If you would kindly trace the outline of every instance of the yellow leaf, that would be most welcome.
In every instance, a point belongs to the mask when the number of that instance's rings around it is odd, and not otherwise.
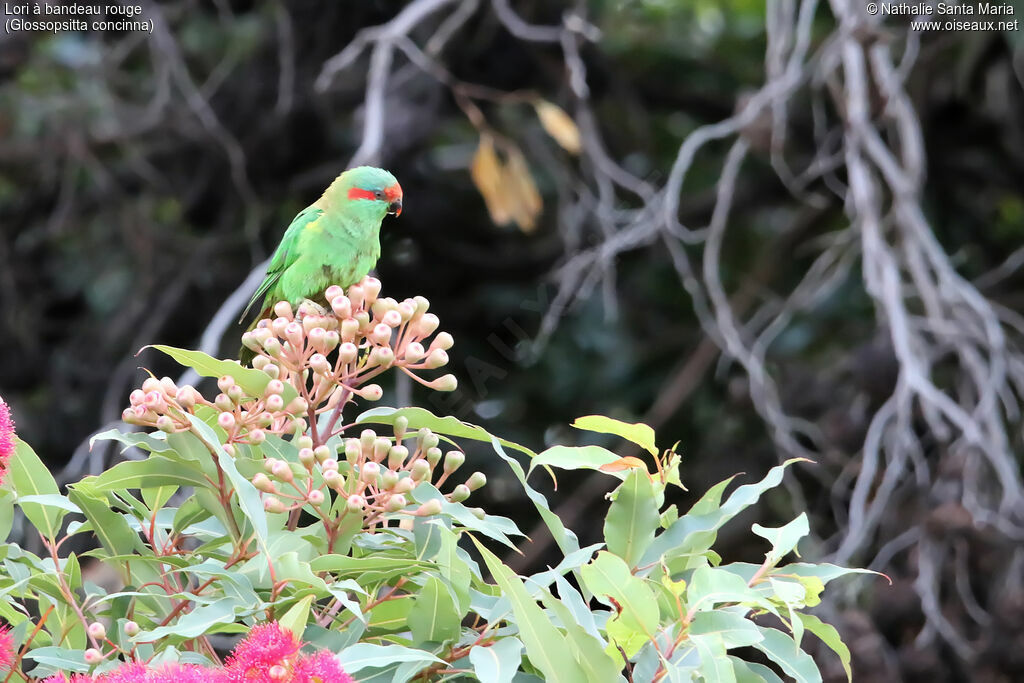
[[[492,137],[486,134],[481,136],[480,142],[471,165],[471,178],[484,199],[489,212],[494,223],[498,225],[508,224],[512,218],[506,202],[506,195],[503,191],[503,171],[501,163],[495,150]]]
[[[539,119],[546,132],[564,149],[574,155],[578,155],[581,149],[580,132],[572,118],[562,109],[556,105],[545,100],[538,100],[534,104]]]
[[[640,459],[633,456],[622,457],[617,460],[603,465],[598,468],[605,472],[615,472],[630,469],[641,468],[646,471],[646,464]]]
[[[536,220],[543,207],[542,199],[531,175],[524,156],[516,147],[509,149],[509,159],[504,173],[505,180],[504,189],[508,192],[508,205],[513,219],[524,233],[531,233],[536,228]]]

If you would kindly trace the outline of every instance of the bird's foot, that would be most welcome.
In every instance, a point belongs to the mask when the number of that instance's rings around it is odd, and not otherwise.
[[[296,317],[300,319],[309,316],[326,316],[331,313],[328,309],[314,301],[309,299],[304,299],[299,305],[297,315]]]

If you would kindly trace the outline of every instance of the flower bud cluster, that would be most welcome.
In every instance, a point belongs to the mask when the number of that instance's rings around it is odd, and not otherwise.
[[[255,487],[266,495],[264,503],[266,511],[279,513],[293,510],[308,503],[325,515],[332,506],[328,498],[331,492],[344,501],[342,516],[356,513],[364,519],[364,526],[371,527],[387,518],[435,515],[441,511],[441,501],[434,499],[420,503],[414,500],[413,491],[422,482],[432,483],[439,488],[463,465],[466,456],[459,450],[441,451],[439,437],[426,427],[415,433],[407,433],[408,420],[400,416],[395,423],[393,437],[380,436],[370,428],[344,442],[340,453],[334,453],[326,446],[313,447],[309,437],[299,438],[298,464],[272,458],[266,459],[264,471],[256,474],[252,480]],[[483,473],[475,472],[465,482],[454,487],[444,498],[452,502],[462,502],[487,482]]]
[[[453,391],[458,383],[452,374],[427,381],[418,373],[439,368],[448,363],[447,351],[454,343],[449,333],[435,333],[439,324],[437,316],[428,312],[429,302],[422,296],[401,301],[380,296],[381,282],[368,276],[346,291],[336,286],[329,287],[324,295],[330,306],[329,310],[306,300],[294,312],[289,302],[278,302],[274,308],[275,317],[260,320],[255,328],[242,336],[243,345],[254,352],[253,366],[271,378],[260,396],[249,395],[230,374],[218,378],[219,392],[211,402],[190,385],[178,386],[169,377],[149,378],[129,396],[130,406],[121,414],[124,422],[153,427],[169,433],[191,429],[188,416],[200,405],[216,410],[218,426],[226,433],[226,447],[231,453],[237,444],[260,445],[269,434],[305,434],[309,419],[329,411],[337,412],[355,396],[372,402],[383,396],[381,386],[369,381],[389,368],[397,368],[429,388],[441,391]],[[319,442],[325,442],[333,434],[320,434]]]

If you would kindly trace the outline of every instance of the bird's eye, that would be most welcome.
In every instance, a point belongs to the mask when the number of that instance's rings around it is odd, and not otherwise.
[[[381,190],[375,190],[374,193],[375,198],[379,200],[385,198],[385,193]]]

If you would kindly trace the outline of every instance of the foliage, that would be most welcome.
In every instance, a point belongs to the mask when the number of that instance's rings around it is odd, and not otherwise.
[[[219,395],[209,401],[195,388],[152,377],[131,395],[125,422],[157,428],[149,433],[111,430],[99,436],[147,453],[71,485],[65,496],[30,446],[18,440],[10,471],[16,506],[43,537],[49,556],[40,557],[10,542],[1,548],[0,613],[11,625],[19,652],[14,664],[38,677],[60,672],[95,673],[116,669],[123,661],[219,666],[217,637],[244,633],[254,624],[273,620],[313,646],[335,652],[338,665],[361,680],[432,680],[467,672],[481,680],[638,681],[701,679],[712,681],[780,681],[773,669],[740,657],[737,648],[754,647],[797,681],[822,680],[816,664],[801,648],[806,631],[816,635],[838,654],[849,676],[849,653],[833,628],[803,610],[817,604],[827,582],[856,570],[784,560],[809,531],[806,514],[779,528],[752,527],[768,548],[763,563],[725,562],[713,548],[720,528],[778,484],[794,459],[772,468],[762,480],[725,493],[731,478],[711,488],[683,515],[665,494],[681,486],[679,453],[657,449],[653,429],[597,416],[582,417],[575,426],[632,440],[651,454],[654,465],[598,447],[556,446],[538,454],[469,423],[416,408],[366,410],[346,424],[343,409],[381,394],[369,380],[394,368],[437,390],[455,388],[448,375],[428,382],[418,374],[444,365],[451,338],[438,330],[425,299],[379,298],[380,283],[368,277],[347,291],[328,289],[328,310],[306,301],[296,314],[283,302],[243,340],[257,355],[252,368],[171,347],[161,349],[204,376],[218,377]],[[487,479],[479,471],[453,487],[451,480],[467,459],[462,444],[484,443],[513,473],[563,552],[557,567],[520,577],[495,553],[524,535],[512,521],[466,504]],[[595,469],[619,479],[603,523],[603,543],[582,547],[527,478],[536,468]],[[109,592],[88,577],[87,558],[116,572],[119,588]],[[100,546],[85,553],[61,552],[69,538],[92,534]],[[7,505],[0,520],[9,530],[14,507]]]

